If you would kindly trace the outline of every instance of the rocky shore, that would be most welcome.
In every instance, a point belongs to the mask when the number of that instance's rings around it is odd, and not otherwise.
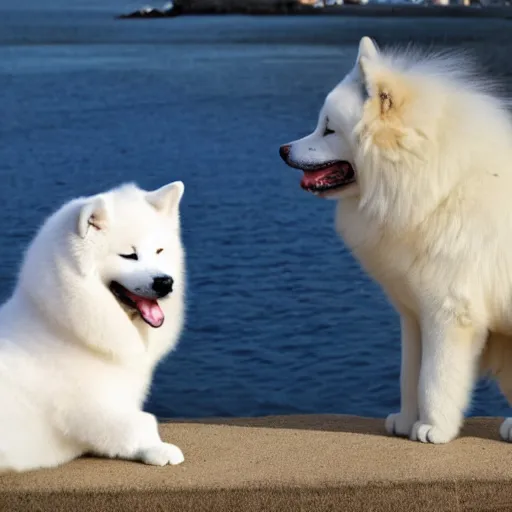
[[[263,14],[284,14],[300,12],[312,12],[318,10],[310,6],[305,6],[294,0],[191,0],[183,3],[183,12],[191,14],[228,14],[232,13]]]
[[[126,14],[120,15],[119,18],[152,18],[173,17],[184,14],[192,15],[225,14],[268,14],[272,15],[287,14],[312,13],[317,10],[310,6],[304,6],[293,0],[197,0],[179,1],[173,2],[173,9],[168,9],[148,8]]]
[[[260,15],[327,15],[350,16],[370,16],[379,17],[383,16],[420,17],[487,17],[512,19],[512,7],[467,7],[460,5],[442,6],[396,5],[377,4],[373,5],[348,5],[319,8],[301,4],[294,0],[184,0],[173,2],[173,9],[164,9],[152,8],[118,16],[118,18],[151,18],[174,17],[181,15],[245,14]]]

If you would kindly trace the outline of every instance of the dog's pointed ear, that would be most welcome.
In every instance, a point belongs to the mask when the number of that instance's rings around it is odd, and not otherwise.
[[[370,58],[363,55],[358,60],[358,64],[362,85],[365,89],[366,95],[370,97],[374,95],[373,85],[374,69],[375,68],[374,64]]]
[[[106,229],[108,222],[108,214],[106,201],[102,196],[98,196],[82,206],[78,217],[77,230],[78,234],[81,238],[85,238],[88,232],[91,227],[98,231]]]
[[[146,196],[147,201],[158,211],[164,214],[169,215],[177,210],[181,201],[185,189],[183,182],[179,181],[175,181],[156,190],[151,192],[148,192]]]
[[[365,36],[360,39],[357,61],[364,57],[369,59],[374,58],[379,54],[379,49],[375,41],[369,37]]]
[[[375,42],[369,37],[365,36],[360,40],[357,61],[357,66],[358,66],[365,98],[370,97],[374,94],[371,85],[371,74],[372,68],[376,65],[377,61],[376,57],[378,56],[379,50]]]

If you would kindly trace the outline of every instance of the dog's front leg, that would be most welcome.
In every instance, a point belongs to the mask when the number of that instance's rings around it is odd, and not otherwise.
[[[129,412],[116,410],[115,408],[103,408],[95,407],[85,412],[69,415],[66,419],[64,427],[67,435],[80,442],[84,447],[84,452],[89,452],[105,457],[138,460],[147,464],[162,466],[169,464],[176,465],[184,461],[183,454],[179,448],[172,444],[162,442],[158,432],[158,426],[156,418],[151,414],[136,410]]]
[[[390,414],[387,418],[385,424],[386,429],[390,434],[400,436],[410,436],[412,428],[415,423],[418,419],[418,384],[420,372],[421,356],[421,335],[419,323],[415,317],[408,312],[401,312],[401,368],[400,377],[401,405],[399,413]]]
[[[471,324],[468,318],[462,318],[456,315],[447,315],[443,314],[428,314],[422,320],[421,326],[422,336],[422,358],[419,385],[419,420],[412,429],[411,439],[427,443],[441,444],[451,441],[458,435],[476,378],[478,360],[487,337],[487,329]]]

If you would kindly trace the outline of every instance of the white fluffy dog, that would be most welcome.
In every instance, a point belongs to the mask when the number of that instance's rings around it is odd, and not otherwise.
[[[56,466],[86,453],[141,461],[155,465],[178,464],[185,460],[179,448],[161,441],[155,417],[142,411],[155,366],[176,344],[183,326],[185,277],[184,254],[180,234],[179,205],[184,189],[182,182],[174,182],[156,191],[146,192],[133,185],[126,185],[100,195],[72,200],[61,208],[46,221],[28,248],[14,292],[0,310],[0,470],[19,471]]]
[[[512,121],[504,102],[491,92],[485,81],[471,72],[465,60],[447,54],[427,55],[409,50],[381,51],[370,38],[362,38],[355,66],[325,100],[314,133],[280,148],[281,157],[291,166],[305,171],[301,187],[323,197],[337,199],[336,229],[369,274],[379,282],[401,317],[402,362],[401,375],[401,411],[386,418],[387,431],[423,442],[447,443],[458,435],[479,369],[495,374],[507,399],[512,399],[512,277]],[[502,423],[501,436],[508,441],[512,440],[512,418]]]

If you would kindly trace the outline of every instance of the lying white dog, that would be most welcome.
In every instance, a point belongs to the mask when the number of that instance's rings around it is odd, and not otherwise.
[[[126,185],[100,195],[72,200],[61,208],[46,221],[28,248],[17,284],[11,297],[0,310],[0,470],[20,471],[59,465],[86,453],[141,461],[155,465],[180,464],[184,459],[180,448],[160,441],[156,418],[142,410],[156,363],[176,345],[183,325],[185,277],[184,254],[180,234],[179,205],[184,189],[182,182],[175,182],[156,191],[146,192],[133,185]]]
[[[446,443],[458,435],[479,368],[493,372],[508,400],[512,400],[512,269],[512,122],[504,103],[488,91],[484,81],[471,73],[463,60],[445,55],[425,55],[412,51],[381,52],[371,39],[362,38],[355,66],[326,99],[313,134],[281,147],[280,156],[291,166],[305,171],[301,187],[322,197],[337,199],[336,228],[368,273],[380,283],[401,317],[402,358],[400,414],[391,414],[385,423],[389,432],[424,442]],[[504,440],[512,441],[512,419],[505,420],[500,431]]]

